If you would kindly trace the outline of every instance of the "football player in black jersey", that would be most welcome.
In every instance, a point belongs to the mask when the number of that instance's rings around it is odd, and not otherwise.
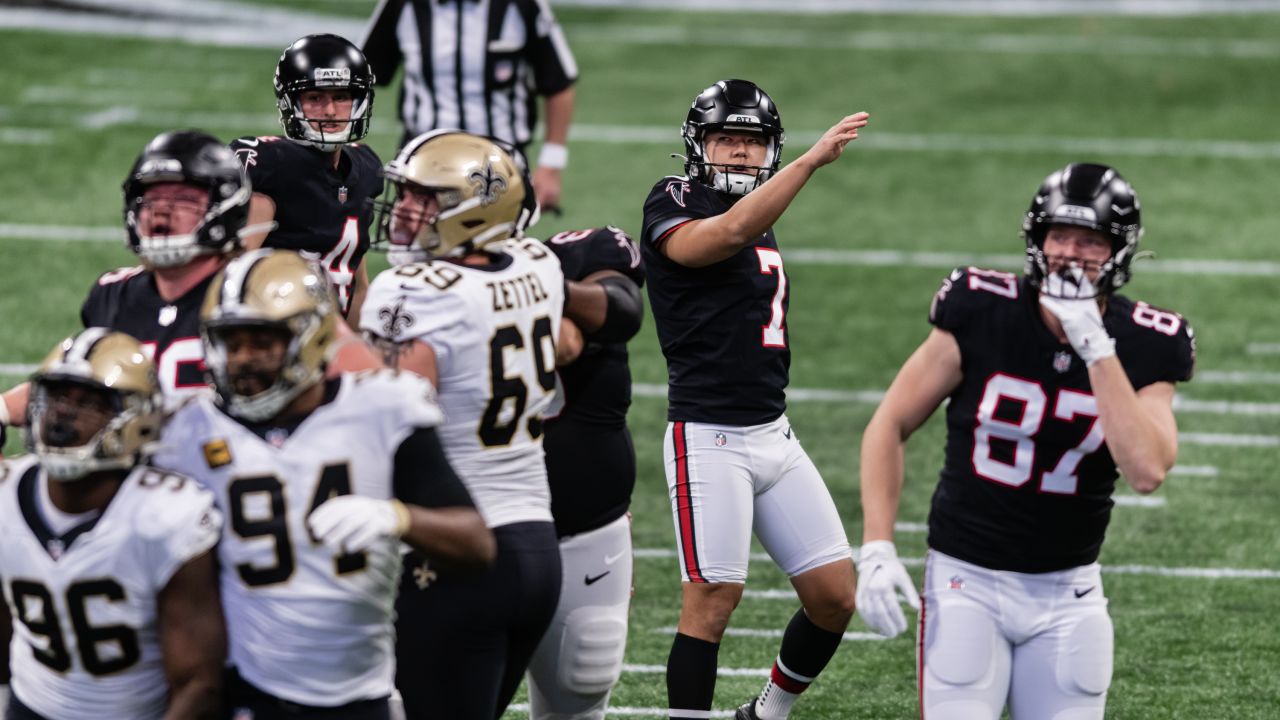
[[[869,120],[865,112],[844,117],[798,158],[779,170],[784,131],[772,99],[752,82],[726,79],[706,89],[694,101],[683,126],[686,177],[669,176],[657,182],[646,201],[641,244],[650,303],[669,374],[669,420],[663,451],[684,583],[681,616],[666,670],[671,718],[705,718],[713,700],[719,642],[744,589],[752,530],[793,583],[802,604],[785,632],[779,655],[761,695],[739,707],[738,718],[786,719],[797,696],[814,680],[835,653],[854,608],[854,570],[843,526],[823,480],[794,435],[784,412],[790,353],[785,317],[789,292],[781,254],[771,228],[816,170],[836,160]]]
[[[996,720],[1007,705],[1013,720],[1048,717],[1103,718],[1113,659],[1113,633],[1097,560],[1109,518],[1117,471],[1139,494],[1155,491],[1176,459],[1177,433],[1173,411],[1174,383],[1191,379],[1195,350],[1191,329],[1181,316],[1113,293],[1129,279],[1141,229],[1139,202],[1131,186],[1112,167],[1075,163],[1051,174],[1038,190],[1022,225],[1028,255],[1025,276],[968,267],[950,274],[932,302],[930,334],[903,366],[864,433],[860,473],[865,530],[859,566],[858,611],[870,627],[891,637],[907,627],[896,594],[919,608],[915,590],[893,547],[892,533],[902,486],[904,442],[948,397],[946,457],[929,516],[928,552],[918,634],[922,716],[929,719]]]
[[[124,219],[130,248],[141,258],[143,265],[111,271],[99,277],[81,308],[81,318],[85,327],[98,326],[124,332],[138,339],[155,362],[166,399],[178,399],[207,386],[203,374],[203,352],[198,330],[199,308],[210,279],[240,245],[239,232],[245,223],[251,190],[235,157],[220,140],[197,130],[165,132],[151,140],[136,159],[124,183]],[[28,384],[20,385],[4,395],[14,424],[24,424]]]
[[[194,129],[161,133],[149,142],[136,159],[125,180],[123,214],[130,249],[139,256],[142,265],[105,272],[92,287],[80,311],[84,327],[104,327],[129,334],[139,340],[155,362],[166,399],[178,403],[194,392],[207,391],[203,347],[199,333],[199,310],[208,285],[230,256],[240,251],[251,195],[250,185],[234,154],[219,139]],[[340,324],[338,346],[332,363],[333,373],[378,367],[382,363],[351,330]],[[25,383],[6,392],[0,408],[0,424],[24,424],[28,387]]]
[[[626,343],[639,329],[643,318],[641,257],[633,240],[621,228],[608,227],[559,233],[546,241],[559,260],[566,279],[566,300],[557,350],[558,399],[547,415],[543,442],[551,494],[551,509],[559,541],[563,571],[560,597],[556,614],[529,664],[530,717],[536,720],[603,720],[611,689],[621,675],[632,583],[632,550],[628,510],[636,476],[635,453],[625,419],[632,398]]]
[[[246,245],[250,249],[262,246],[291,249],[318,258],[336,288],[343,313],[355,323],[369,283],[364,257],[368,248],[373,199],[382,191],[381,161],[370,147],[357,143],[369,131],[374,95],[374,77],[361,50],[344,38],[329,34],[304,36],[284,50],[275,70],[274,87],[284,136],[248,137],[232,141],[231,147],[241,159],[254,187]]]

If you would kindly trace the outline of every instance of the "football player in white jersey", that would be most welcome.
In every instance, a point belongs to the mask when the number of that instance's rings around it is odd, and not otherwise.
[[[232,261],[214,280],[201,313],[203,338],[217,398],[194,397],[169,420],[157,465],[184,470],[211,488],[229,520],[218,550],[229,639],[228,703],[235,718],[342,718],[346,720],[386,720],[393,687],[393,606],[401,566],[400,540],[434,560],[464,565],[482,565],[493,560],[494,541],[443,453],[435,429],[442,419],[427,383],[411,375],[378,370],[325,379],[325,367],[339,322],[335,298],[323,271],[289,250],[254,250]]]
[[[12,694],[5,717],[14,720],[106,718],[168,719],[217,717],[226,643],[213,551],[223,523],[211,493],[184,477],[141,464],[140,455],[159,436],[163,403],[155,366],[134,338],[102,328],[89,328],[57,345],[32,378],[28,409],[28,454],[0,465],[0,576],[12,626]]]
[[[517,688],[531,656],[554,615],[561,584],[561,567],[542,446],[542,416],[555,392],[555,346],[560,333],[564,280],[557,257],[537,240],[520,238],[536,211],[525,176],[510,154],[491,140],[455,131],[441,131],[417,137],[384,169],[388,185],[377,223],[381,244],[390,244],[393,262],[403,263],[375,277],[362,312],[361,329],[386,349],[385,362],[424,376],[435,384],[448,424],[440,430],[445,452],[467,486],[499,545],[495,566],[484,575],[465,577],[444,571],[434,574],[420,566],[405,574],[398,603],[397,683],[409,718],[490,719],[500,715]]]

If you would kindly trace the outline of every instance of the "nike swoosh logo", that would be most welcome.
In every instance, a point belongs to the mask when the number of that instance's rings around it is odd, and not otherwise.
[[[597,576],[593,577],[589,575],[584,576],[584,581],[587,586],[591,585],[600,580],[606,576],[610,574],[611,571],[607,571]]]
[[[628,552],[625,550],[611,556],[607,555],[604,560],[606,565],[611,565],[613,564]]]
[[[792,430],[790,426],[788,426],[788,427],[784,433],[784,436],[788,439],[790,439],[792,435]]]
[[[1078,590],[1073,591],[1076,598],[1080,598],[1086,595],[1092,591],[1097,586],[1092,586],[1082,591]]]

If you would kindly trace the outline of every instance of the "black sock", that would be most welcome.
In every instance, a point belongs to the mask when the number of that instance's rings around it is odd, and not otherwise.
[[[838,648],[844,633],[833,633],[816,626],[801,608],[792,618],[785,632],[779,654],[757,703],[757,714],[764,720],[776,720],[789,717],[792,704],[826,666]]]
[[[720,645],[677,632],[668,658],[666,674],[670,718],[689,717],[680,713],[685,710],[706,711],[711,709],[717,675],[717,659]]]

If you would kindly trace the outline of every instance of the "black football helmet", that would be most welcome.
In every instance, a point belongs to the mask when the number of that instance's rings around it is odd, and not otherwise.
[[[130,248],[150,267],[170,267],[182,265],[203,254],[228,254],[241,248],[240,233],[247,220],[252,192],[250,183],[233,151],[217,138],[197,130],[163,132],[149,142],[135,161],[123,184],[124,203],[123,214]],[[167,182],[180,182],[203,189],[208,192],[208,206],[204,217],[191,233],[181,235],[146,236],[138,226],[138,214],[148,185]]]
[[[353,44],[340,36],[329,34],[315,34],[298,39],[282,52],[275,71],[274,84],[281,124],[287,137],[297,142],[310,145],[325,151],[335,150],[342,144],[360,140],[368,133],[372,114],[375,77],[363,53]],[[350,119],[345,130],[334,133],[326,133],[311,127],[299,101],[300,92],[320,89],[348,89],[352,94],[353,101]]]
[[[731,79],[720,81],[707,88],[695,98],[681,130],[686,150],[685,171],[689,178],[702,183],[718,191],[732,195],[746,195],[778,171],[785,135],[777,108],[770,97],[757,86],[749,81]],[[730,166],[713,167],[706,159],[705,138],[707,131],[724,130],[761,133],[765,137],[767,150],[764,165],[757,167],[757,175],[729,171]]]
[[[1142,233],[1140,203],[1132,186],[1111,166],[1089,163],[1073,163],[1049,175],[1038,189],[1023,220],[1022,234],[1026,247],[1026,273],[1034,287],[1040,287],[1049,271],[1048,259],[1043,251],[1045,237],[1051,224],[1061,224],[1083,227],[1102,232],[1111,241],[1112,255],[1101,267],[1094,285],[1099,295],[1110,293],[1128,282],[1131,276],[1131,267]]]

